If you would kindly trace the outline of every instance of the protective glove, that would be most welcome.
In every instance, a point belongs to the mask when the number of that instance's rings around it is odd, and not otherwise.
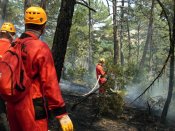
[[[73,124],[69,116],[67,115],[65,115],[59,119],[60,124],[62,129],[62,131],[73,131]]]

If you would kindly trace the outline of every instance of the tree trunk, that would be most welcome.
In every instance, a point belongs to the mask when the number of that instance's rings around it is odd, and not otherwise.
[[[40,6],[44,9],[46,10],[47,0],[41,0],[41,2]]]
[[[149,23],[148,27],[147,38],[145,44],[143,53],[140,63],[140,68],[144,66],[145,62],[146,55],[147,53],[148,47],[152,41],[152,33],[153,23],[153,19],[154,5],[155,1],[154,3],[155,0],[152,0],[152,4],[151,9]]]
[[[174,53],[175,37],[175,0],[174,3],[174,11],[173,26],[173,33],[170,32],[170,34],[174,34],[173,35],[170,40],[170,55],[171,53],[170,60],[170,72],[169,83],[169,87],[167,99],[164,106],[161,116],[161,121],[163,124],[166,120],[166,118],[168,111],[171,101],[173,92],[174,82]]]
[[[127,26],[128,40],[128,63],[130,63],[131,53],[131,39],[130,32],[129,21],[127,19]]]
[[[130,63],[131,53],[131,42],[130,29],[129,22],[129,18],[128,16],[127,22],[127,26],[128,40],[128,63]],[[128,0],[128,14],[129,16],[130,5],[130,1]]]
[[[149,47],[149,71],[152,75],[153,67],[153,51],[154,53],[153,46],[153,42],[150,42]],[[152,32],[154,32],[153,30]]]
[[[139,59],[140,51],[140,34],[141,24],[142,23],[138,22],[138,26],[137,31],[138,32],[137,37],[138,35],[137,40],[137,63],[139,63]]]
[[[69,39],[70,31],[72,23],[73,14],[74,12],[74,7],[76,3],[76,0],[62,0],[61,2],[61,6],[59,15],[57,20],[57,24],[54,38],[53,42],[52,51],[53,56],[57,73],[58,79],[60,81],[62,69],[63,69],[64,60],[66,52],[68,40]]]
[[[24,14],[26,10],[26,9],[32,5],[32,0],[25,0],[24,3]]]
[[[123,31],[124,17],[124,8],[123,10],[124,6],[124,0],[122,0],[121,14],[121,23],[120,36],[120,53],[121,65],[124,65],[124,60],[123,47]]]
[[[91,46],[92,42],[92,35],[91,31],[92,27],[92,20],[91,16],[92,18],[91,14],[91,10],[89,8],[89,52],[88,63],[88,67],[89,73],[90,73],[94,72],[92,70],[92,44]],[[91,7],[91,0],[89,0],[89,7]]]
[[[166,118],[168,111],[171,101],[173,91],[174,81],[173,82],[174,78],[174,47],[175,42],[173,42],[174,44],[171,45],[171,50],[170,65],[170,71],[169,86],[168,94],[163,110],[161,116],[161,121],[163,124],[166,120]],[[175,39],[175,36],[174,37]]]
[[[2,25],[4,21],[6,16],[6,12],[8,1],[9,0],[0,0],[0,25]]]
[[[114,45],[114,64],[117,64],[118,63],[119,53],[119,49],[117,35],[117,0],[113,0],[113,31]]]

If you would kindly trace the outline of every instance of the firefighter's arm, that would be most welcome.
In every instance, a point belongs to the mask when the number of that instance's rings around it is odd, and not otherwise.
[[[67,114],[66,107],[63,99],[62,96],[60,88],[58,81],[56,72],[52,56],[50,50],[46,48],[43,48],[41,51],[43,55],[39,58],[40,72],[42,87],[44,96],[47,98],[48,103],[48,107],[49,109],[52,113],[59,121],[61,125],[62,130],[65,131],[73,131],[73,125],[71,120]]]
[[[107,81],[108,78],[107,71],[104,71],[103,67],[99,67],[99,71],[101,75],[101,78],[106,78]]]

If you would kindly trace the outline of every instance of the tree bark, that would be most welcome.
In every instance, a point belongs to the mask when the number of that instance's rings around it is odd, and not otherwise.
[[[123,31],[124,17],[124,8],[123,10],[124,6],[124,0],[122,0],[121,14],[121,24],[120,37],[120,53],[121,65],[124,65],[124,60],[123,47]]]
[[[113,1],[113,35],[114,49],[114,64],[117,64],[118,63],[119,53],[118,39],[117,36],[118,35],[117,32],[117,0],[113,0],[112,3]]]
[[[6,12],[8,1],[9,0],[0,0],[0,25],[2,25],[4,21],[6,16]]]
[[[25,0],[24,3],[24,14],[26,10],[26,9],[32,5],[32,0]]]
[[[63,66],[66,52],[68,40],[69,39],[70,31],[71,28],[73,15],[74,11],[74,7],[76,3],[76,0],[62,0],[61,2],[61,6],[59,15],[58,16],[56,29],[54,39],[53,41],[52,52],[54,60],[57,73],[58,79],[60,81],[62,69],[63,69]]]
[[[141,24],[142,23],[138,22],[137,35],[137,63],[139,63],[139,59],[140,51],[140,34]]]
[[[145,62],[146,55],[148,51],[148,47],[152,41],[152,35],[153,21],[153,17],[154,7],[155,3],[154,5],[155,1],[154,3],[155,0],[152,0],[152,3],[150,15],[149,19],[150,17],[149,22],[148,29],[146,42],[145,43],[143,54],[140,62],[140,68],[144,66]]]
[[[44,9],[46,10],[47,2],[47,0],[41,0],[41,2],[40,6]]]
[[[172,37],[169,38],[171,38],[170,41],[170,70],[169,85],[168,94],[163,110],[161,116],[161,121],[163,124],[166,120],[167,115],[168,111],[171,101],[173,92],[174,82],[174,55],[175,39],[175,2],[174,0],[173,10],[174,14],[173,23],[173,28],[172,33],[170,32],[169,34],[172,34]]]
[[[130,63],[131,53],[131,41],[130,28],[129,22],[129,18],[128,16],[127,23],[127,27],[128,41],[128,63]],[[130,5],[130,1],[128,0],[128,14],[129,16]]]
[[[92,42],[92,35],[91,31],[92,27],[92,20],[91,9],[89,8],[89,54],[88,63],[88,67],[89,73],[92,73],[92,69],[93,71],[92,66],[92,44],[91,46]],[[91,6],[91,0],[89,0],[89,7],[92,7]]]

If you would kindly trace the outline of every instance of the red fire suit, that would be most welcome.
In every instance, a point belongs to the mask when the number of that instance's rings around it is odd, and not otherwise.
[[[7,50],[10,46],[10,41],[9,40],[5,38],[1,38],[0,41],[0,54],[1,58],[2,56]]]
[[[5,131],[9,129],[8,125],[8,121],[7,120],[6,115],[3,114],[6,114],[6,108],[4,100],[0,97],[0,122],[1,120],[0,127],[0,131],[2,130],[6,130]],[[6,51],[7,51],[11,44],[10,45],[10,40],[9,40],[5,38],[1,38],[0,41],[0,60],[2,56]]]
[[[101,63],[98,63],[96,66],[96,75],[97,79],[98,79],[100,75],[99,84],[100,86],[104,84],[107,80],[104,76],[105,76],[106,72],[105,72]],[[105,89],[104,88],[100,88],[99,91],[100,93],[104,93],[105,91]]]
[[[7,112],[9,121],[10,129],[12,131],[48,131],[48,111],[51,111],[55,116],[55,117],[59,118],[63,115],[67,114],[64,101],[62,97],[54,65],[54,63],[51,52],[47,44],[38,39],[33,33],[29,32],[25,32],[20,37],[21,41],[25,40],[28,37],[33,37],[33,40],[28,40],[24,42],[23,49],[23,54],[22,56],[26,71],[28,75],[32,80],[32,85],[29,92],[23,99],[18,102],[14,103],[7,102]]]

